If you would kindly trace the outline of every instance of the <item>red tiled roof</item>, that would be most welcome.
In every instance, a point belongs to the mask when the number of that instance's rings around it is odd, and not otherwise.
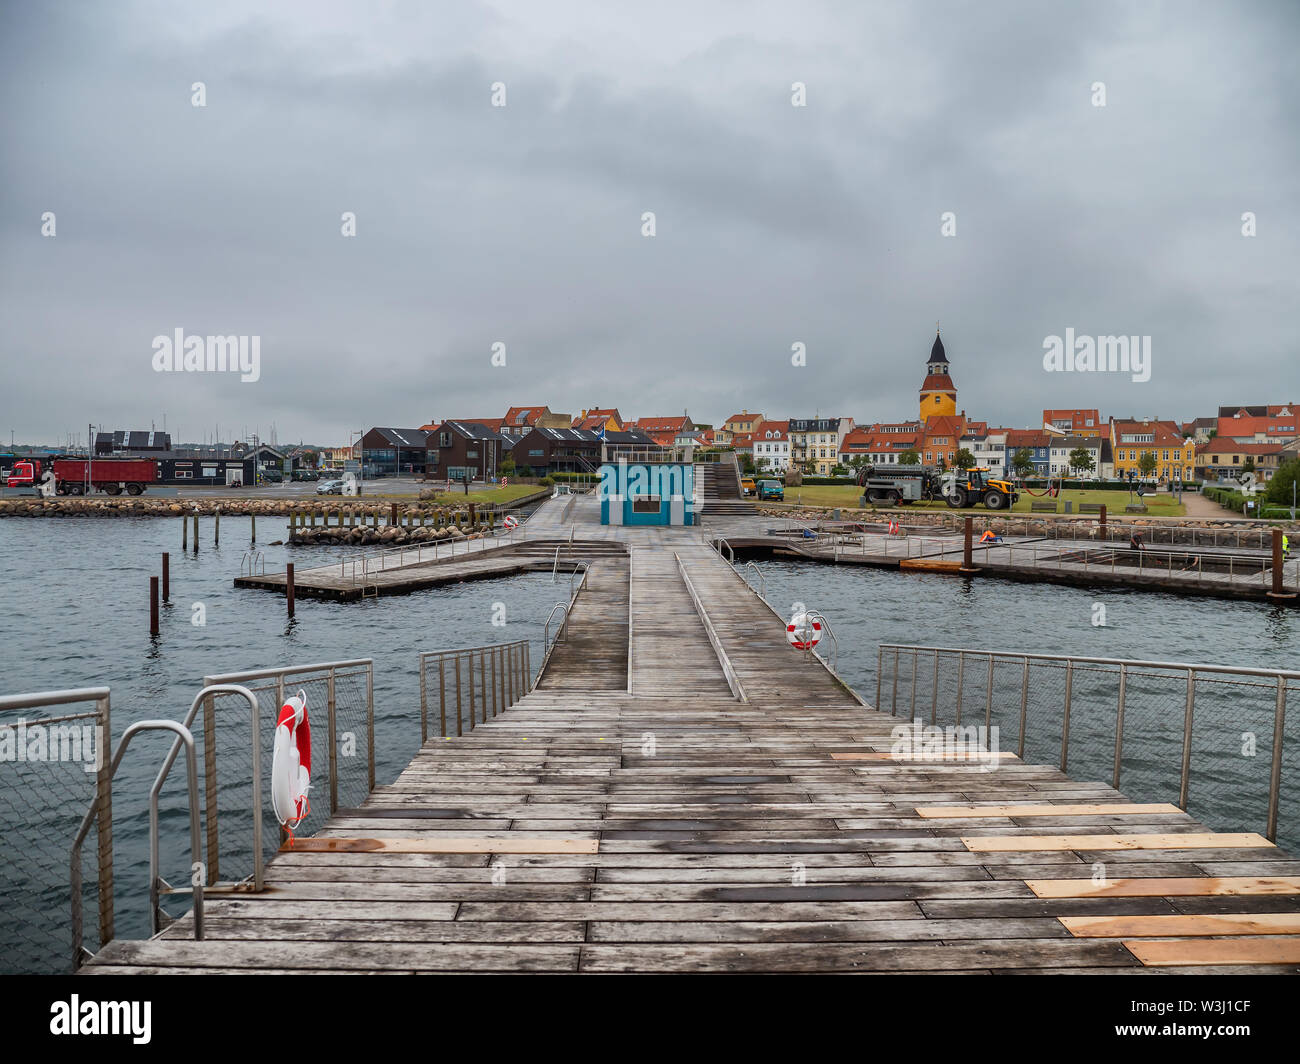
[[[937,391],[956,392],[955,386],[950,376],[945,374],[928,374],[921,387],[921,391]]]

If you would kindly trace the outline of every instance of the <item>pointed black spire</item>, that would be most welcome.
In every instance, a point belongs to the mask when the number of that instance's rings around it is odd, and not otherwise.
[[[944,346],[937,331],[936,336],[929,358],[928,362],[948,362]]]

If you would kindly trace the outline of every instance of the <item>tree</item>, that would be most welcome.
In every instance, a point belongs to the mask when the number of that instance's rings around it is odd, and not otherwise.
[[[954,461],[954,465],[961,470],[968,470],[976,466],[977,462],[973,454],[967,448],[962,448],[957,451]]]
[[[1264,496],[1266,501],[1272,504],[1290,507],[1293,501],[1293,485],[1300,489],[1300,456],[1289,460],[1279,466],[1268,483]]]
[[[1151,476],[1157,466],[1157,458],[1154,451],[1144,451],[1140,454],[1139,461],[1139,469],[1143,476]]]
[[[501,462],[499,468],[499,473],[504,476],[514,475],[516,470],[516,464],[512,456],[507,456]]]
[[[907,449],[900,454],[899,459],[899,465],[919,465],[921,461],[920,455],[915,449]]]
[[[1091,451],[1084,447],[1079,447],[1070,452],[1068,459],[1070,469],[1085,472],[1090,472],[1094,470],[1095,466]]]
[[[1024,478],[1034,473],[1035,468],[1030,451],[1025,448],[1020,448],[1012,458],[1012,471],[1019,477]]]
[[[1253,456],[1247,456],[1241,467],[1242,472],[1254,472],[1256,469],[1256,464]]]

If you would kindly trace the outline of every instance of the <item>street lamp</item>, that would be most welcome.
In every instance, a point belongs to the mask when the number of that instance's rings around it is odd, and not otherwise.
[[[362,455],[358,462],[358,495],[362,494],[362,488],[364,480],[364,449],[362,449]],[[363,430],[351,430],[349,437],[349,449],[350,453],[354,453],[352,440],[353,436],[357,436],[357,442],[360,443],[364,435]]]

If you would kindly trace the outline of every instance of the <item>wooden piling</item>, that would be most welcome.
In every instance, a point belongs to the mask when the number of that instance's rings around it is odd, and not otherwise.
[[[169,590],[169,552],[162,552],[162,566],[161,570],[162,576],[162,597],[163,601],[169,601],[170,597]]]
[[[196,554],[199,550],[199,516],[196,511],[193,515],[193,549]]]
[[[1107,507],[1104,503],[1100,505],[1099,522],[1099,539],[1104,544],[1107,540]]]
[[[390,512],[389,525],[394,526],[398,524],[398,516],[397,503],[393,501],[390,505]]]
[[[182,546],[183,552],[188,550],[188,537],[189,519],[188,515],[182,515]]]
[[[250,520],[251,538],[250,542],[254,544],[256,543],[256,515],[250,513]]]
[[[215,511],[214,518],[214,547],[219,546],[220,508]]]
[[[1271,529],[1272,539],[1272,588],[1267,594],[1270,599],[1289,600],[1296,598],[1295,593],[1284,592],[1284,572],[1283,533],[1281,528],[1276,526]]]
[[[150,579],[150,634],[156,637],[159,633],[159,578],[153,575]]]
[[[967,516],[964,520],[963,560],[961,572],[972,573],[977,571],[973,565],[973,517]]]
[[[286,565],[286,585],[287,613],[289,617],[293,617],[295,612],[294,566],[293,562]]]

